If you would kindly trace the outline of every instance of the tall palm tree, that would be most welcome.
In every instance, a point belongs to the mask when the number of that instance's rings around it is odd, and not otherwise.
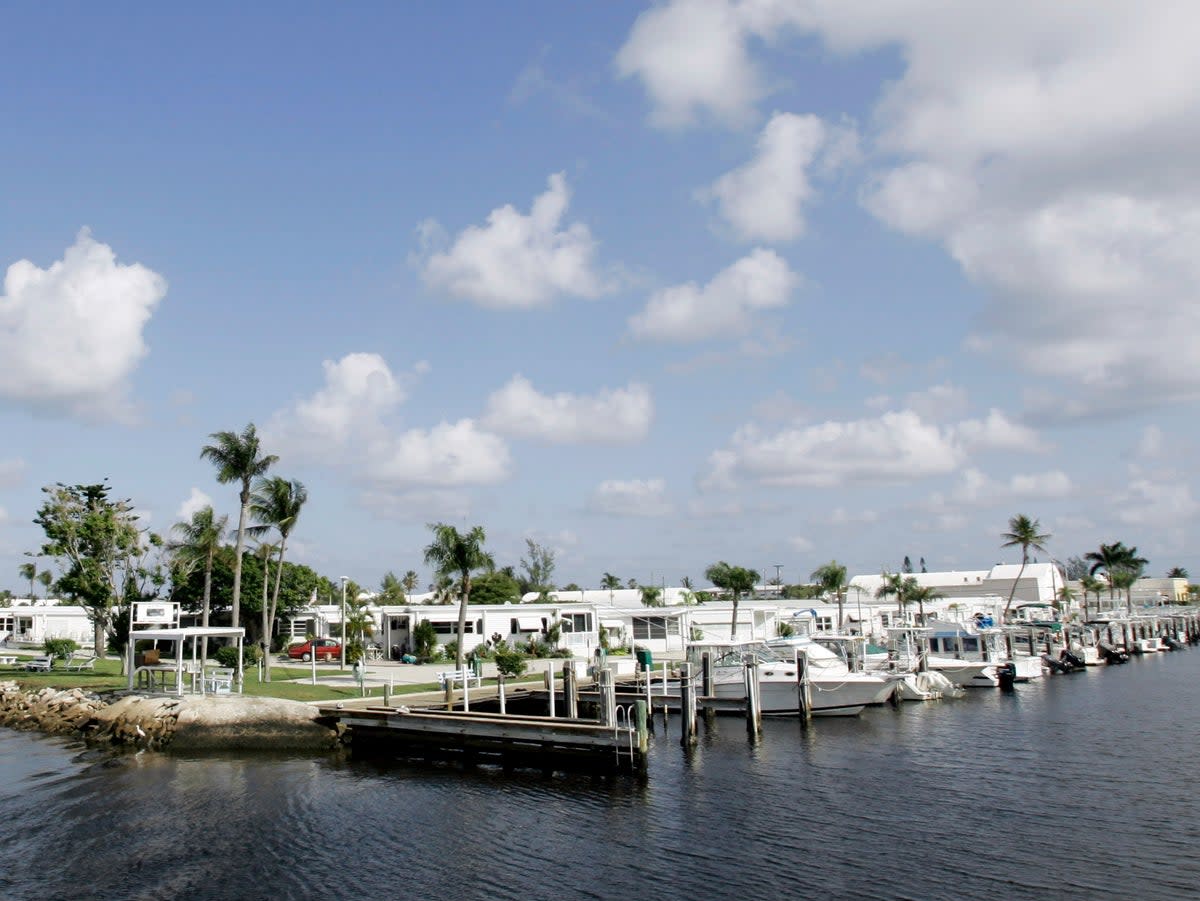
[[[29,597],[31,601],[35,599],[34,584],[37,574],[37,567],[35,562],[19,564],[19,574],[21,578],[29,581],[30,585],[30,592]]]
[[[464,641],[467,605],[469,601],[472,571],[494,569],[494,559],[483,548],[486,538],[484,529],[479,525],[462,535],[454,526],[443,523],[429,524],[434,539],[424,550],[424,561],[440,575],[457,574],[460,578],[460,600],[456,657],[456,668],[461,670],[464,662]]]
[[[287,541],[308,498],[307,490],[301,481],[275,477],[258,479],[251,497],[250,513],[259,525],[256,531],[267,528],[274,528],[279,534],[278,551],[274,584],[270,605],[264,603],[262,613],[263,640],[269,650],[277,610]],[[265,653],[264,680],[270,682],[270,655]]]
[[[904,581],[913,583],[906,588],[906,597],[908,602],[917,601],[919,609],[919,621],[923,627],[926,623],[924,601],[945,597],[943,593],[931,586],[921,586],[912,576]]]
[[[1027,518],[1023,513],[1009,519],[1009,531],[1003,534],[1004,541],[1001,547],[1009,547],[1020,545],[1022,549],[1022,563],[1016,579],[1014,579],[1009,598],[1004,609],[1004,618],[1006,621],[1015,593],[1016,587],[1028,562],[1030,548],[1045,552],[1044,544],[1053,536],[1047,533],[1041,533],[1039,520]]]
[[[834,595],[838,606],[838,621],[837,628],[840,633],[844,627],[844,597],[847,586],[847,568],[834,559],[811,572],[810,578],[820,585],[824,593]]]
[[[212,576],[214,558],[222,543],[228,528],[228,516],[216,517],[211,506],[206,506],[192,514],[190,522],[173,524],[171,532],[175,540],[167,544],[183,572],[188,572],[201,564],[204,568],[204,580],[201,625],[207,627],[210,620]],[[206,659],[207,638],[202,640],[202,659]]]
[[[45,593],[43,597],[49,598],[51,589],[54,581],[52,571],[48,570],[42,570],[37,577],[38,583],[42,585]]]
[[[609,590],[610,594],[610,605],[613,601],[613,591],[623,588],[620,578],[606,571],[602,577],[600,587]]]
[[[882,583],[875,593],[875,597],[881,599],[892,597],[896,599],[901,617],[904,618],[907,605],[915,592],[919,590],[920,586],[915,577],[901,573],[890,573],[885,570],[882,574]]]
[[[723,560],[705,569],[705,578],[718,588],[731,592],[733,601],[731,628],[731,640],[736,639],[739,599],[742,592],[751,592],[760,579],[760,575],[757,571],[738,566],[732,566]]]
[[[406,603],[410,600],[411,596],[415,591],[419,584],[419,578],[416,572],[410,569],[406,572],[401,581],[401,584],[405,592],[405,599]]]
[[[1126,591],[1127,612],[1132,614],[1132,587],[1143,574],[1146,566],[1149,561],[1145,558],[1139,556],[1136,547],[1127,548],[1127,552],[1119,566],[1119,581],[1118,586]]]
[[[1089,593],[1095,594],[1097,601],[1097,607],[1099,607],[1101,592],[1104,586],[1102,582],[1089,574],[1085,574],[1080,580],[1080,584],[1083,597],[1083,611],[1085,623],[1088,619],[1088,608],[1087,601]]]
[[[251,421],[240,434],[230,431],[223,431],[210,434],[215,443],[202,447],[200,458],[211,462],[217,467],[217,479],[220,484],[240,483],[240,506],[232,596],[231,624],[235,628],[239,626],[242,564],[253,481],[262,477],[278,459],[277,455],[263,455],[255,426]]]
[[[1085,560],[1092,563],[1089,574],[1093,577],[1098,571],[1103,570],[1108,578],[1110,601],[1114,600],[1115,590],[1114,577],[1121,568],[1126,566],[1131,557],[1136,556],[1136,548],[1127,548],[1120,540],[1111,544],[1101,543],[1099,550],[1089,552],[1084,555]]]
[[[1176,566],[1170,569],[1167,574],[1167,578],[1181,578],[1186,579],[1190,577],[1186,568]]]

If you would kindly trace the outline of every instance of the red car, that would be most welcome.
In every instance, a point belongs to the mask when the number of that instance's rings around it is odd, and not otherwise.
[[[327,660],[340,659],[341,653],[341,647],[337,640],[329,638],[315,638],[300,644],[291,645],[288,650],[288,657],[293,658],[298,658],[306,662],[310,661],[314,652],[318,660]]]

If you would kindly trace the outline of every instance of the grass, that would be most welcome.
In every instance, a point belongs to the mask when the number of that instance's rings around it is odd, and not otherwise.
[[[361,690],[357,685],[337,686],[324,684],[310,685],[311,667],[273,665],[271,671],[272,679],[270,683],[259,682],[256,667],[246,668],[242,694],[247,696],[279,698],[300,701],[345,700],[363,697]],[[59,667],[48,672],[25,671],[18,666],[0,666],[0,680],[14,679],[24,690],[35,691],[48,687],[58,690],[76,688],[95,693],[125,689],[129,679],[121,673],[121,662],[116,657],[96,661],[93,672],[69,672]],[[394,686],[392,696],[439,691],[441,687],[435,682]],[[384,687],[368,687],[366,696],[383,699]],[[485,685],[495,685],[495,679],[483,679]],[[318,670],[318,678],[329,670]],[[539,675],[527,677],[541,682]]]

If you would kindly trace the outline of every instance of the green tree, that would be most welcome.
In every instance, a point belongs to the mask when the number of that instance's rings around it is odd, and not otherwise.
[[[1088,608],[1087,601],[1089,593],[1095,594],[1098,608],[1100,603],[1101,592],[1104,586],[1102,582],[1091,575],[1086,570],[1079,580],[1083,597],[1083,613],[1085,623],[1088,619]]]
[[[37,582],[43,586],[45,598],[49,599],[52,586],[54,581],[53,574],[50,570],[43,570],[37,574]]]
[[[232,588],[231,611],[231,626],[239,627],[243,558],[253,482],[263,476],[278,459],[275,455],[266,455],[262,453],[255,425],[251,421],[240,434],[230,431],[223,431],[210,434],[215,443],[202,447],[200,458],[212,462],[217,470],[217,481],[222,484],[240,483],[239,501],[240,505],[236,544],[236,563]]]
[[[20,563],[19,570],[19,574],[21,578],[29,582],[29,598],[31,602],[36,599],[34,588],[34,584],[38,573],[36,562]]]
[[[882,575],[882,583],[875,593],[876,598],[883,599],[895,597],[901,617],[904,618],[908,604],[921,587],[915,577],[901,573],[891,573],[884,571]]]
[[[269,652],[271,639],[273,635],[287,541],[308,498],[307,490],[301,481],[276,477],[258,479],[251,497],[250,513],[258,525],[254,531],[274,528],[279,536],[275,582],[270,604],[263,603],[262,623],[264,650]],[[270,654],[266,652],[264,662],[264,681],[270,682]]]
[[[40,554],[59,560],[63,570],[59,583],[61,592],[85,608],[94,628],[95,654],[103,657],[106,646],[105,638],[115,606],[135,575],[130,571],[136,564],[141,551],[141,536],[133,508],[128,500],[112,500],[107,482],[97,484],[68,486],[60,483],[41,489],[46,496],[34,520],[42,528],[47,540]]]
[[[664,600],[662,596],[662,589],[658,586],[648,585],[644,585],[640,587],[641,602],[644,606],[651,607],[658,607],[663,606]]]
[[[1177,578],[1188,579],[1189,575],[1186,568],[1177,566],[1170,569],[1167,574],[1167,578]]]
[[[378,595],[378,604],[383,605],[391,605],[407,603],[407,599],[402,581],[391,571],[387,571],[383,577],[380,584]]]
[[[837,627],[839,632],[844,628],[844,599],[847,588],[847,568],[834,559],[817,569],[811,574],[810,578],[820,585],[824,593],[835,596],[838,609],[838,623]]]
[[[429,524],[434,540],[424,549],[425,564],[432,566],[439,575],[450,576],[457,574],[460,579],[460,601],[457,636],[456,669],[462,669],[464,654],[463,650],[467,607],[469,602],[471,586],[471,572],[494,569],[494,559],[483,548],[486,538],[484,528],[476,526],[463,535],[454,526],[443,523]]]
[[[554,589],[553,578],[556,554],[554,550],[538,543],[530,538],[526,538],[527,556],[520,560],[526,586],[522,586],[522,591],[535,591],[539,593],[539,600],[545,600],[549,592]]]
[[[915,578],[905,579],[906,583],[910,581],[914,584],[907,586],[906,593],[908,602],[917,601],[919,610],[919,622],[923,627],[927,622],[923,605],[926,601],[944,597],[942,593],[931,586],[921,586]]]
[[[622,588],[622,582],[620,578],[606,571],[602,577],[600,584],[601,588],[609,590],[610,594],[610,605],[613,600],[613,592]]]
[[[212,588],[212,574],[214,557],[221,546],[228,528],[228,516],[216,517],[212,506],[206,506],[192,514],[190,522],[174,524],[171,531],[176,540],[167,545],[181,573],[201,567],[204,575],[201,625],[207,627],[210,623]],[[202,657],[207,660],[207,638],[202,640]]]
[[[706,568],[705,576],[715,587],[731,593],[733,603],[731,627],[731,640],[736,639],[739,599],[743,592],[751,592],[760,579],[760,575],[757,571],[738,566],[733,566],[724,561],[720,561]]]
[[[1047,533],[1041,533],[1039,520],[1029,518],[1022,513],[1009,519],[1009,531],[1003,534],[1002,547],[1020,546],[1022,550],[1022,564],[1017,576],[1013,583],[1008,600],[1004,609],[1004,619],[1006,620],[1015,595],[1017,584],[1028,562],[1030,548],[1045,552],[1044,544],[1053,536]]]
[[[405,592],[405,598],[406,604],[411,598],[411,596],[416,590],[419,585],[419,578],[416,572],[410,569],[405,574],[401,581],[403,587]]]
[[[515,578],[503,571],[480,574],[473,580],[471,588],[471,602],[478,605],[501,605],[505,603],[520,603],[522,594],[521,587]]]
[[[1090,575],[1094,576],[1099,570],[1104,570],[1108,578],[1110,601],[1114,600],[1118,581],[1123,582],[1125,578],[1119,574],[1124,570],[1137,569],[1139,574],[1148,561],[1138,556],[1136,547],[1126,547],[1120,540],[1111,544],[1101,544],[1098,550],[1085,554],[1085,559],[1092,563]]]

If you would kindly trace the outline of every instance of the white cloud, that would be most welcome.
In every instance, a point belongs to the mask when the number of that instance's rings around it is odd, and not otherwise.
[[[212,507],[212,498],[196,487],[192,487],[188,498],[182,502],[176,513],[176,519],[183,522],[189,522],[194,514],[207,507]]]
[[[1200,512],[1200,504],[1193,498],[1190,485],[1186,482],[1158,480],[1140,478],[1132,481],[1126,490],[1116,498],[1118,517],[1124,523],[1143,526],[1176,526],[1194,520]]]
[[[648,517],[665,516],[672,512],[672,505],[666,496],[665,480],[659,478],[643,480],[605,480],[594,491],[591,500],[591,509],[608,514],[626,516],[643,516]]]
[[[1069,477],[1059,469],[1042,473],[1013,475],[1006,481],[994,481],[977,469],[972,468],[964,471],[960,484],[954,494],[954,501],[964,504],[993,504],[1022,499],[1047,499],[1069,497],[1075,488]]]
[[[914,412],[887,412],[877,419],[842,422],[829,421],[801,428],[788,429],[769,435],[751,424],[735,432],[728,450],[717,451],[710,458],[710,484],[718,485],[739,474],[766,484],[797,486],[801,485],[827,487],[861,481],[900,481],[947,473],[959,468],[965,455],[951,434],[921,420]]]
[[[1153,425],[1145,426],[1135,452],[1137,457],[1145,459],[1152,459],[1160,457],[1165,449],[1165,435],[1160,427]]]
[[[770,250],[759,248],[718,273],[708,284],[702,287],[691,282],[662,289],[651,296],[645,309],[629,319],[630,332],[637,339],[684,342],[697,341],[715,337],[744,334],[749,328],[755,313],[785,306],[799,280],[782,258]]]
[[[393,486],[434,486],[442,488],[468,484],[489,484],[506,478],[511,468],[511,457],[503,439],[481,428],[471,419],[440,423],[430,428],[397,429],[390,421],[397,407],[405,400],[406,392],[385,361],[377,354],[357,353],[324,363],[325,383],[316,393],[273,415],[263,431],[264,444],[296,460],[351,470],[356,477]],[[419,374],[428,370],[419,362],[414,371]]]
[[[796,536],[789,539],[788,543],[792,549],[800,553],[811,553],[815,548],[814,542],[802,536]]]
[[[828,129],[817,116],[776,113],[766,125],[758,139],[756,156],[747,164],[720,177],[702,196],[715,198],[721,213],[741,241],[789,242],[802,236],[806,229],[805,208],[815,193],[808,174],[827,139]]]
[[[0,300],[0,356],[5,362],[5,377],[0,382],[0,395],[40,409],[55,406],[85,419],[130,419],[133,411],[129,398],[129,378],[147,351],[142,332],[168,287],[164,278],[141,264],[119,264],[111,247],[95,241],[85,227],[60,259],[44,270],[27,260],[19,260],[8,267]]]
[[[561,225],[571,198],[564,173],[550,175],[546,192],[535,198],[529,215],[523,215],[509,204],[490,212],[485,226],[470,226],[460,233],[446,252],[424,247],[423,276],[429,287],[492,309],[527,309],[547,305],[560,296],[595,298],[609,289],[592,267],[596,243],[586,225],[579,223]],[[419,230],[426,239],[443,231],[436,222],[426,221]]]
[[[927,421],[913,410],[889,411],[876,418],[795,426],[769,434],[753,423],[736,430],[728,446],[710,454],[708,470],[699,483],[704,490],[730,489],[741,476],[768,485],[829,487],[861,482],[901,482],[955,472],[965,464],[972,453],[996,450],[1035,452],[1043,449],[1032,429],[1012,423],[1002,412],[993,409],[985,420],[968,420],[943,426]]]
[[[827,521],[832,525],[838,526],[845,525],[872,524],[879,521],[879,513],[869,509],[849,511],[841,507],[831,510]]]
[[[0,488],[8,488],[20,483],[24,476],[27,466],[24,460],[16,458],[0,460]]]
[[[528,379],[518,375],[489,397],[482,425],[500,434],[561,444],[575,443],[625,444],[645,439],[654,416],[654,403],[648,388],[635,382],[624,388],[602,390],[596,395],[577,395],[564,392],[548,395],[538,392]]]
[[[966,390],[958,386],[946,383],[933,386],[923,391],[911,393],[906,397],[905,406],[915,412],[924,419],[935,422],[951,421],[965,415],[968,407],[968,399]]]
[[[748,120],[753,105],[765,92],[762,76],[745,49],[746,27],[736,9],[724,0],[672,0],[641,13],[615,60],[619,76],[640,78],[654,106],[650,120],[661,127],[678,127],[693,124],[698,113],[706,113],[727,124],[742,124]]]

